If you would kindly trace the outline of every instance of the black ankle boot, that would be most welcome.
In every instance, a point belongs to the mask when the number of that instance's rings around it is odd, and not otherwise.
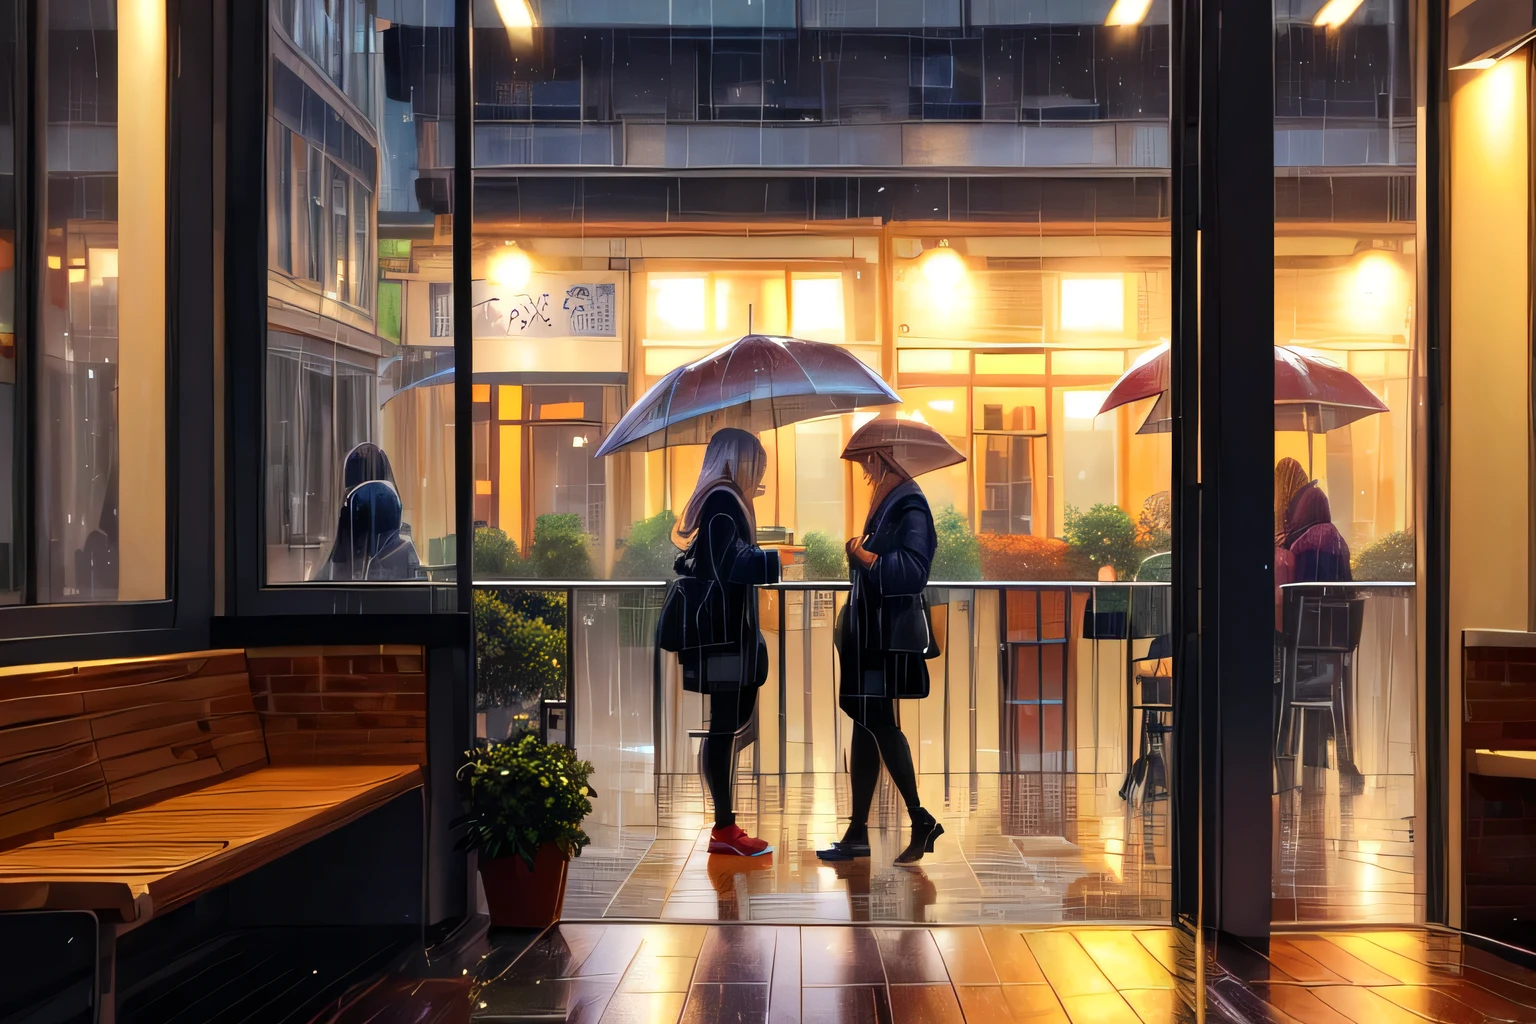
[[[911,840],[907,848],[896,859],[895,864],[902,865],[916,863],[922,859],[925,853],[933,852],[935,840],[944,833],[944,828],[930,813],[919,807],[910,812],[912,820]]]
[[[869,857],[871,853],[868,838],[867,824],[855,824],[851,823],[840,841],[834,842],[830,848],[816,852],[819,860],[831,862],[848,861],[858,858]]]

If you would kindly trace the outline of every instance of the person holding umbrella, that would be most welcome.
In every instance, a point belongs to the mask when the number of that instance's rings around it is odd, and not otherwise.
[[[709,732],[701,747],[701,759],[715,809],[715,820],[708,849],[711,854],[758,856],[773,852],[768,842],[747,835],[735,822],[731,779],[737,733],[755,712],[758,688],[766,681],[769,666],[767,648],[759,626],[755,585],[778,583],[780,573],[779,553],[757,546],[753,500],[761,491],[768,458],[758,438],[743,430],[728,427],[711,436],[697,484],[679,523],[680,555],[674,568],[681,575],[714,582],[723,600],[702,604],[699,615],[727,619],[721,623],[696,622],[701,631],[736,638],[735,643],[694,650],[681,659],[684,690],[709,696]]]
[[[945,829],[920,803],[911,751],[897,721],[896,700],[925,698],[930,690],[926,661],[940,654],[924,592],[937,545],[933,515],[915,476],[965,460],[933,427],[912,420],[876,419],[855,432],[841,457],[860,466],[874,489],[863,534],[847,542],[852,585],[848,604],[839,620],[838,643],[841,671],[839,706],[854,722],[850,754],[852,815],[843,838],[817,855],[824,861],[845,861],[870,855],[868,819],[882,761],[906,804],[911,823],[910,843],[895,860],[898,865],[918,863]]]

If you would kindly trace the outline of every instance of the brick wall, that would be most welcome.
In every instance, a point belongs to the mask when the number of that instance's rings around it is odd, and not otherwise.
[[[251,648],[247,653],[253,698],[264,727],[269,760],[273,764],[374,763],[381,764],[426,763],[426,679],[422,648],[414,646],[376,647],[333,647]]]
[[[1536,780],[1469,773],[1465,776],[1463,854],[1465,893],[1465,925],[1468,930],[1532,948],[1536,916]],[[1536,648],[1509,646],[1465,647],[1463,676],[1465,693],[1463,745],[1467,753],[1477,750],[1536,750]]]

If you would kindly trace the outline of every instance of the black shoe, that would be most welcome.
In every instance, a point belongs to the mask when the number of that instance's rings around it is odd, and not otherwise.
[[[925,853],[933,853],[935,841],[945,832],[943,826],[930,814],[919,807],[912,815],[912,836],[908,847],[894,860],[897,865],[913,864],[921,860]]]
[[[817,859],[828,862],[842,862],[871,856],[867,826],[850,825],[841,840],[834,842],[830,848],[817,851]]]

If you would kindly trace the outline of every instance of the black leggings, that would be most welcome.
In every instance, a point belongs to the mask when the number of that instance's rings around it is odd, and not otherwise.
[[[745,687],[740,689],[711,693],[709,699],[709,734],[702,743],[701,754],[705,776],[715,806],[715,828],[722,828],[735,824],[731,778],[736,756],[736,734],[750,719],[755,709],[757,698],[757,687]]]
[[[845,697],[839,704],[854,722],[850,756],[850,770],[852,797],[852,826],[866,825],[878,782],[880,765],[882,760],[910,813],[921,808],[913,763],[908,742],[897,721],[895,700],[873,697]]]

